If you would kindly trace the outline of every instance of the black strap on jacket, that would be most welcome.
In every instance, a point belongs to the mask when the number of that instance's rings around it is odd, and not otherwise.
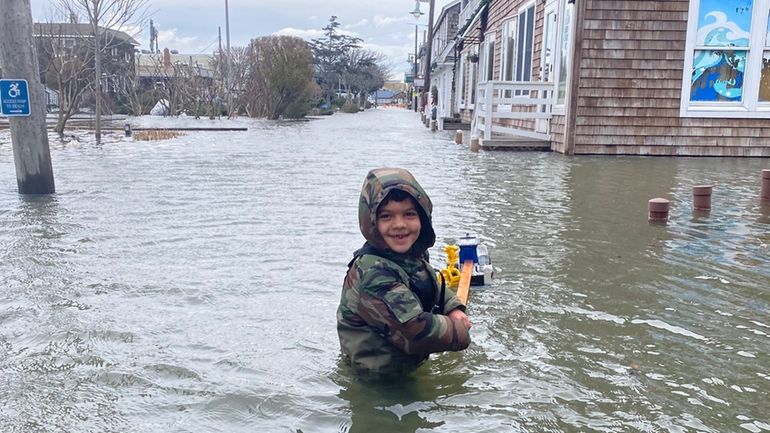
[[[446,282],[444,277],[442,273],[438,273],[441,280],[441,288],[439,300],[440,304],[435,304],[431,310],[431,314],[443,314],[444,305],[445,305]]]

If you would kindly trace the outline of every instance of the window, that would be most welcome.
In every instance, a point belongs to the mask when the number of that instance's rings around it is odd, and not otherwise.
[[[513,81],[514,75],[515,63],[516,31],[516,20],[515,18],[504,23],[502,30],[502,46],[501,55],[502,59],[501,64],[501,72],[500,76],[502,81]]]
[[[570,52],[572,33],[572,26],[574,7],[573,3],[564,0],[564,6],[561,18],[561,24],[559,44],[558,72],[556,90],[557,96],[556,101],[556,105],[565,106],[567,87],[567,80],[571,59]]]
[[[770,9],[770,0],[690,0],[690,8],[681,101],[681,116],[686,117],[745,117],[770,118],[770,27],[768,16]]]
[[[456,86],[456,91],[458,108],[464,108],[465,99],[464,78],[466,58],[466,54],[461,54],[460,59],[458,66]]]
[[[476,95],[476,91],[478,76],[478,61],[469,63],[469,79],[470,77],[469,95],[468,99],[470,107],[468,108],[474,108],[475,104]],[[478,60],[478,49],[475,45],[471,50],[471,55],[475,56]]]
[[[533,53],[534,35],[535,5],[534,4],[521,11],[518,15],[517,19],[518,23],[517,42],[516,68],[515,77],[516,81],[531,81]]]
[[[494,80],[494,69],[495,37],[494,33],[488,33],[485,37],[485,39],[482,50],[483,55],[483,59],[480,60],[481,64],[481,75],[484,82]]]
[[[551,80],[554,66],[555,38],[557,19],[555,4],[552,3],[546,6],[544,25],[543,40],[541,55],[541,80],[547,82]]]

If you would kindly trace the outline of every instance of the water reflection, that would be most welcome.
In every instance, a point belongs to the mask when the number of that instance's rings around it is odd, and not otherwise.
[[[456,397],[466,395],[470,390],[463,385],[470,377],[469,373],[457,370],[441,371],[448,366],[439,362],[430,362],[413,372],[403,375],[379,376],[356,374],[341,360],[336,371],[331,376],[333,382],[341,388],[338,397],[346,402],[350,420],[341,427],[341,431],[349,433],[388,432],[411,432],[432,430],[444,425],[445,421],[436,418],[434,411],[452,411],[452,400]]]

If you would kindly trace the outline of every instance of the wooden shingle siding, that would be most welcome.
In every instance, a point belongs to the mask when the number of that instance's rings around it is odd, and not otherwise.
[[[550,128],[551,138],[552,136],[551,145],[551,150],[563,153],[564,152],[563,145],[564,141],[564,137],[565,123],[564,125],[565,117],[563,116],[553,116],[551,120]]]
[[[584,49],[624,50],[655,50],[659,51],[674,50],[680,51],[685,49],[685,41],[671,41],[649,40],[609,40],[601,38],[599,39],[585,40]]]
[[[586,2],[578,87],[574,135],[576,154],[694,155],[715,156],[770,156],[770,120],[760,119],[681,118],[680,113],[683,73],[690,69],[684,65],[689,0],[626,0],[576,0]],[[555,126],[564,121],[562,116],[552,118],[553,140],[558,144],[563,138],[558,136]]]
[[[646,40],[667,42],[665,41],[675,41],[680,37],[684,37],[683,32],[662,30],[654,34],[647,31],[616,30],[598,29],[586,30],[583,34],[584,40],[609,41],[614,41],[635,40],[642,41]]]
[[[616,11],[628,11],[641,12],[651,10],[655,11],[674,12],[679,11],[688,12],[688,5],[687,1],[677,0],[598,0],[591,5],[591,9],[597,11],[605,10]],[[651,7],[639,3],[655,3]]]

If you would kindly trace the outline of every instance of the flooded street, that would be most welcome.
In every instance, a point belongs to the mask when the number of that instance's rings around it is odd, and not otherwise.
[[[770,432],[770,209],[759,204],[760,171],[770,167],[768,159],[571,157],[537,152],[472,152],[453,143],[453,132],[430,134],[413,111],[383,109],[300,122],[139,119],[133,125],[248,126],[247,132],[193,132],[169,141],[145,142],[114,136],[101,146],[86,142],[51,143],[57,194],[51,198],[19,197],[8,130],[0,135],[0,432],[577,432]],[[366,172],[382,165],[408,168],[432,197],[437,241],[431,252],[433,265],[442,268],[443,246],[472,231],[489,246],[493,264],[500,268],[493,286],[472,288],[469,303],[473,342],[466,352],[435,355],[412,376],[395,383],[374,383],[356,378],[340,363],[335,315],[347,262],[363,241],[357,222],[358,195]],[[667,226],[647,223],[647,199],[670,198],[672,210]],[[714,184],[711,214],[693,214],[691,187],[700,184]]]

